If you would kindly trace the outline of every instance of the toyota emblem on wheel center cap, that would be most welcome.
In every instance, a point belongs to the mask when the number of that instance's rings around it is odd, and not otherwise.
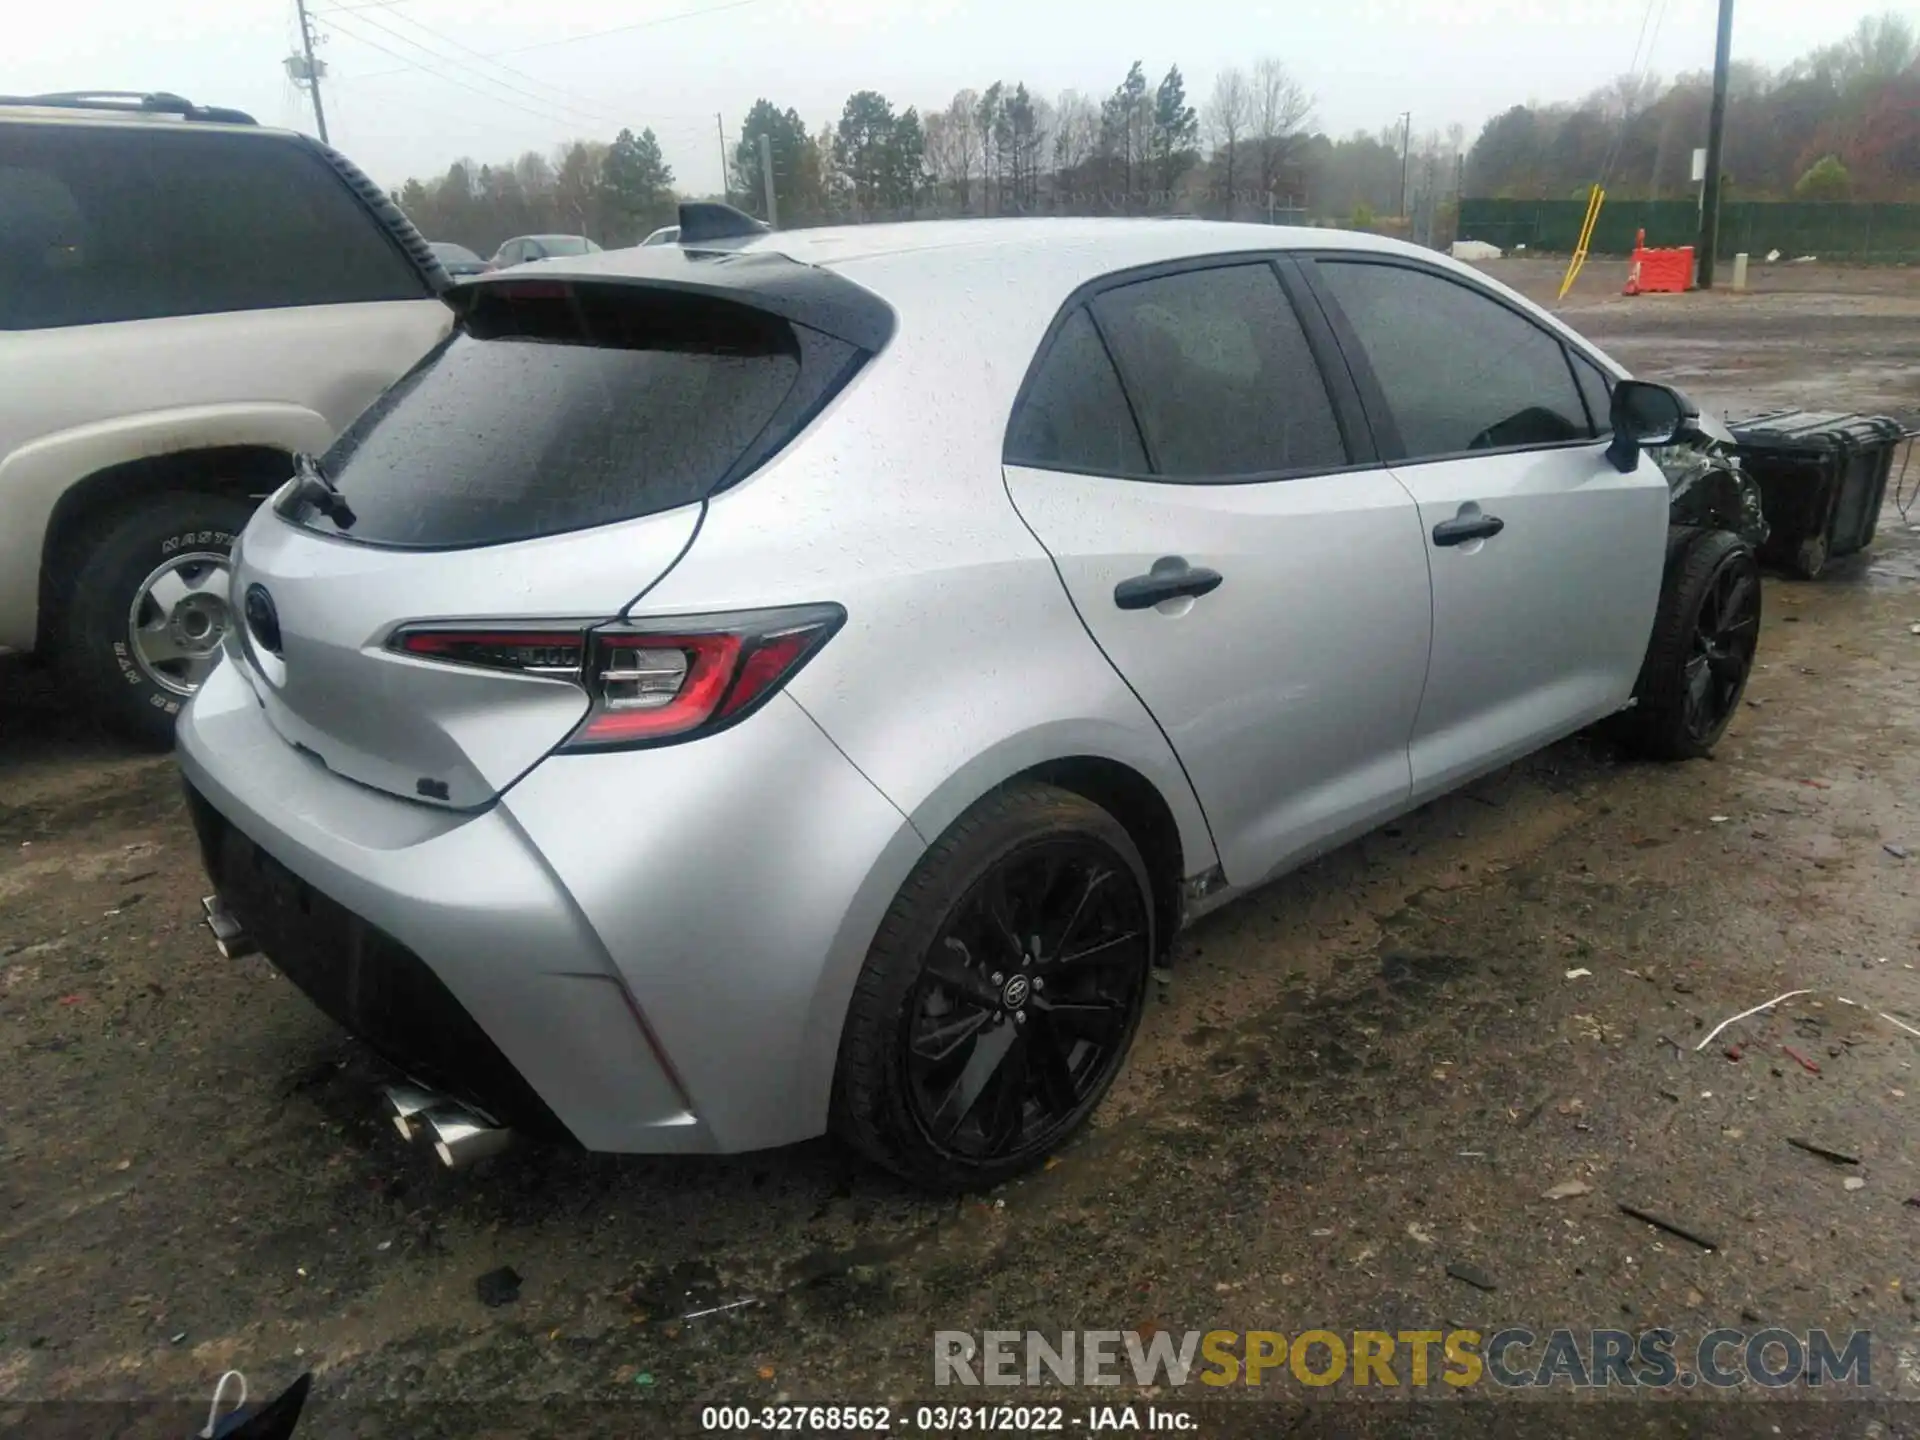
[[[1016,974],[1007,981],[1002,992],[1002,1003],[1008,1010],[1017,1010],[1021,1008],[1029,996],[1031,985],[1027,976]]]

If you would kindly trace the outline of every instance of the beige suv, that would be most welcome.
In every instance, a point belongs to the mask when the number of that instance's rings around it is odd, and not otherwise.
[[[449,334],[453,315],[438,297],[450,282],[424,241],[387,197],[342,156],[304,135],[262,128],[240,112],[201,107],[171,95],[84,94],[0,99],[0,514],[0,651],[50,655],[116,726],[154,744],[170,744],[175,715],[215,662],[228,621],[227,552],[257,501],[292,475],[294,454],[323,451],[356,415]]]

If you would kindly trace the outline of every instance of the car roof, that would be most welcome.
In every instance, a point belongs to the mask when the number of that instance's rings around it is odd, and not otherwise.
[[[642,280],[684,277],[687,263],[729,255],[780,255],[799,263],[838,272],[911,309],[915,297],[953,277],[976,274],[983,261],[994,265],[994,303],[1058,305],[1073,290],[1106,274],[1185,258],[1300,249],[1334,249],[1417,256],[1436,263],[1453,264],[1431,250],[1363,232],[1182,219],[1064,217],[903,222],[770,232],[674,248],[637,246],[536,262],[545,274]]]

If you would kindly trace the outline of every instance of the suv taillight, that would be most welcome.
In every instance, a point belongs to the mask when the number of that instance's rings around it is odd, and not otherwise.
[[[691,739],[736,724],[774,694],[818,651],[846,619],[842,607],[829,604],[715,615],[675,617],[570,628],[504,624],[406,626],[393,633],[388,648],[423,660],[570,680],[588,692],[590,712],[560,748],[561,752],[637,748]]]

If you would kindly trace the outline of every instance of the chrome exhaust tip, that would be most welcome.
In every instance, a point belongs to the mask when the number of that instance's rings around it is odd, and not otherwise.
[[[483,1159],[500,1154],[511,1147],[514,1138],[512,1130],[492,1125],[456,1105],[442,1104],[424,1114],[422,1118],[436,1156],[449,1169],[461,1169]]]
[[[234,959],[253,953],[256,948],[236,917],[231,914],[218,894],[203,896],[202,903],[206,925],[214,937],[217,949],[223,958]]]
[[[422,1133],[422,1118],[426,1112],[445,1103],[441,1097],[417,1086],[403,1084],[386,1087],[384,1093],[391,1112],[390,1118],[402,1139],[412,1140]]]

